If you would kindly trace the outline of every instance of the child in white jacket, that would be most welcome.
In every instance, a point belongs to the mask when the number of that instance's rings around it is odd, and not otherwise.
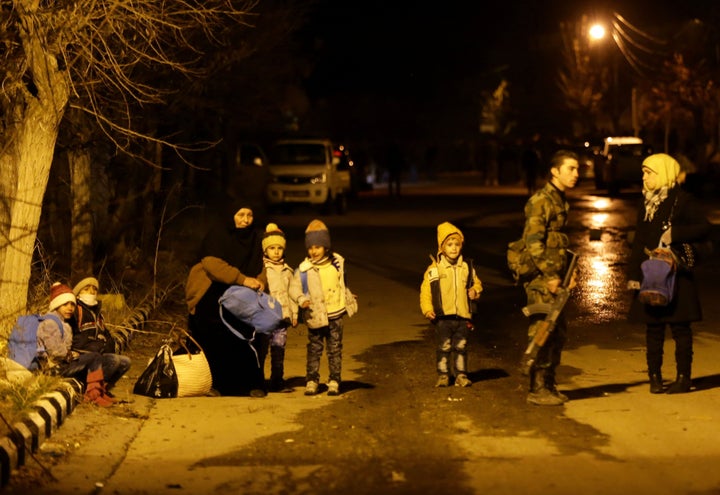
[[[351,317],[357,310],[357,303],[354,296],[347,288],[345,283],[344,258],[331,250],[329,230],[321,220],[312,220],[305,231],[305,243],[308,255],[295,272],[290,288],[290,297],[302,310],[303,318],[308,330],[306,385],[305,396],[318,394],[320,358],[326,341],[329,372],[328,395],[338,395],[341,381],[343,318],[346,314]]]
[[[285,325],[275,330],[269,337],[269,343],[267,342],[258,349],[260,362],[263,367],[269,349],[271,363],[270,390],[274,392],[289,392],[292,390],[286,387],[284,379],[284,360],[288,326],[297,327],[298,308],[296,303],[289,298],[289,288],[293,275],[293,270],[285,261],[284,256],[286,245],[285,235],[275,223],[268,223],[262,241],[264,269],[263,270],[267,279],[267,292],[281,303]]]

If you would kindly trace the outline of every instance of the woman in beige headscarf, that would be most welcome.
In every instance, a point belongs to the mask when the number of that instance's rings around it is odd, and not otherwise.
[[[684,393],[691,390],[691,372],[693,349],[691,322],[702,320],[702,313],[694,279],[692,268],[678,266],[676,278],[676,293],[668,306],[651,306],[642,303],[637,296],[642,278],[641,263],[648,258],[646,250],[651,251],[661,245],[669,246],[676,252],[681,252],[683,243],[693,244],[705,240],[709,234],[710,226],[699,204],[681,188],[678,182],[680,167],[677,161],[669,155],[660,153],[647,157],[642,164],[644,204],[639,211],[628,271],[628,288],[635,291],[629,316],[631,320],[646,324],[647,361],[651,393]],[[670,327],[675,344],[676,380],[665,389],[662,377],[663,348],[666,325]]]

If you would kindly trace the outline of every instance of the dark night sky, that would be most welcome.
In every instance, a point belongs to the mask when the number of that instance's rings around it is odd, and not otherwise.
[[[510,0],[489,2],[476,0],[448,0],[433,4],[404,0],[331,0],[320,2],[309,28],[323,43],[323,54],[313,81],[322,92],[346,89],[376,91],[390,86],[402,88],[405,84],[420,81],[433,84],[443,79],[484,72],[504,65],[521,63],[540,36],[551,36],[557,33],[559,20],[576,18],[582,13],[601,14],[609,9],[610,3],[581,0],[562,1]],[[616,2],[616,9],[633,23],[644,23],[693,14],[695,2],[700,5],[708,1],[683,2],[666,0],[642,1]],[[672,13],[679,8],[682,14]]]
[[[345,98],[392,98],[409,99],[419,106],[431,105],[452,107],[460,104],[456,94],[461,81],[472,81],[465,88],[493,89],[503,75],[516,85],[522,85],[526,100],[551,100],[558,68],[550,66],[560,58],[557,42],[560,21],[578,19],[584,12],[592,17],[616,10],[634,24],[648,27],[697,15],[713,0],[640,0],[620,2],[593,2],[588,0],[540,1],[534,0],[503,0],[491,2],[476,0],[447,0],[433,4],[407,0],[320,0],[304,33],[314,40],[316,67],[306,87],[312,99],[341,95]]]

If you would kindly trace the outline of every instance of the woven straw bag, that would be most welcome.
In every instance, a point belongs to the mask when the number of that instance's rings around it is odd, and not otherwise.
[[[206,395],[210,392],[212,385],[212,377],[208,361],[200,345],[186,332],[183,333],[194,343],[198,350],[195,352],[191,352],[181,339],[181,346],[185,349],[186,353],[178,354],[174,352],[172,359],[175,369],[178,382],[178,390],[177,397],[185,397],[202,396]]]

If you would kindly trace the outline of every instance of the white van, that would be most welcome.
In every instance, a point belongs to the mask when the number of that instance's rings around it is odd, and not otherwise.
[[[342,160],[342,153],[337,153],[334,145],[329,139],[284,139],[275,142],[268,150],[268,166],[273,179],[267,189],[267,196],[270,206],[287,205],[298,203],[323,206],[329,209],[333,207],[340,213],[345,213],[347,206],[347,198],[350,192],[351,184],[350,170],[346,160]]]
[[[648,151],[641,138],[632,136],[611,136],[605,138],[603,151],[604,163],[603,178],[605,185],[610,193],[616,193],[624,186],[642,184],[642,162],[648,155]]]

